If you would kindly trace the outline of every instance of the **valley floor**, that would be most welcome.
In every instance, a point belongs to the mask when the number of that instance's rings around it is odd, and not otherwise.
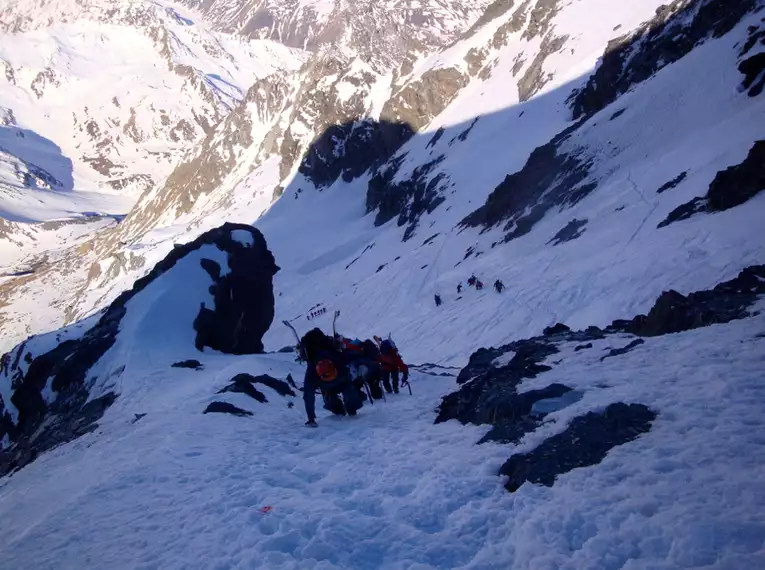
[[[302,401],[267,392],[269,402],[262,405],[241,394],[214,395],[235,373],[247,372],[285,378],[289,371],[300,384],[303,372],[289,354],[237,357],[202,354],[203,372],[152,365],[123,378],[120,397],[103,419],[99,431],[56,449],[0,483],[0,559],[4,568],[69,569],[379,569],[659,569],[678,568],[735,569],[759,567],[765,555],[765,417],[761,414],[765,393],[765,315],[649,340],[631,352],[599,363],[606,346],[551,356],[564,362],[524,385],[525,390],[562,379],[585,394],[581,401],[548,416],[553,420],[521,441],[515,449],[526,452],[552,433],[561,431],[571,417],[616,401],[642,401],[660,414],[650,433],[611,451],[602,464],[562,474],[552,488],[526,484],[513,494],[506,492],[496,471],[515,448],[498,444],[474,445],[488,428],[433,422],[440,397],[456,388],[454,377],[412,374],[413,396],[404,392],[374,406],[365,405],[358,418],[319,417],[320,429],[305,429]],[[208,401],[221,398],[255,413],[247,418],[201,413]],[[134,422],[134,413],[148,414]]]

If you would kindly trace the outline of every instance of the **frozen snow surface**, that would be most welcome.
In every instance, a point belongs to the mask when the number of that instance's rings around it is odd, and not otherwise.
[[[56,448],[0,482],[0,567],[52,569],[334,569],[733,570],[765,568],[765,300],[746,319],[653,338],[628,353],[600,361],[610,344],[597,340],[587,351],[564,346],[552,369],[522,383],[522,391],[562,382],[574,391],[536,404],[546,423],[515,444],[481,443],[489,427],[434,422],[441,397],[458,389],[454,377],[475,350],[533,336],[558,321],[577,329],[647,312],[661,292],[706,290],[765,260],[765,192],[729,210],[701,214],[658,228],[675,208],[705,194],[718,173],[743,161],[756,140],[765,140],[765,94],[748,96],[738,67],[743,47],[762,28],[763,10],[751,13],[725,34],[700,41],[692,51],[631,88],[580,126],[557,150],[586,162],[589,194],[546,210],[527,233],[502,244],[506,229],[459,226],[507,176],[521,170],[532,152],[573,123],[568,98],[586,83],[609,41],[655,16],[659,0],[642,0],[618,7],[603,0],[521,3],[504,13],[504,2],[494,2],[487,13],[500,14],[441,50],[414,50],[401,69],[378,69],[352,58],[346,64],[372,85],[354,98],[347,76],[336,88],[337,104],[355,104],[377,119],[390,98],[435,70],[457,69],[466,83],[382,168],[398,168],[390,184],[415,181],[427,163],[432,169],[422,182],[437,188],[444,201],[412,222],[397,216],[377,227],[365,201],[371,173],[319,187],[280,154],[288,133],[301,152],[314,133],[310,89],[320,102],[331,100],[309,77],[325,60],[289,76],[307,57],[274,42],[245,40],[216,30],[241,27],[233,2],[125,2],[110,28],[101,19],[115,3],[23,0],[1,15],[0,61],[21,81],[0,84],[0,350],[10,349],[29,334],[35,356],[84,333],[105,306],[174,248],[227,220],[255,224],[263,233],[280,269],[275,277],[276,323],[263,339],[268,351],[294,344],[292,333],[279,322],[289,318],[301,333],[316,325],[328,332],[339,309],[338,330],[349,337],[392,336],[408,364],[435,364],[412,369],[412,390],[364,407],[356,419],[319,415],[319,430],[305,429],[302,400],[264,389],[268,403],[220,390],[238,373],[303,379],[293,353],[234,357],[195,349],[192,323],[200,304],[213,302],[199,259],[208,256],[228,272],[226,255],[210,246],[185,259],[128,302],[117,340],[93,368],[91,399],[112,390],[119,395],[93,432]],[[588,411],[601,411],[614,402],[641,403],[658,413],[650,431],[608,453],[602,463],[561,474],[551,488],[525,483],[511,494],[497,470],[514,453],[528,452]],[[210,172],[180,170],[180,184],[162,186],[176,163],[199,156],[219,182],[197,194],[183,192]],[[160,116],[163,108],[175,124],[203,111],[213,131],[174,140]],[[170,59],[133,19],[138,13],[165,32]],[[119,166],[119,173],[104,175],[83,159],[96,149]],[[252,413],[246,417],[202,412],[211,401],[226,401]],[[144,188],[134,180],[120,191],[109,183],[143,173],[155,182]],[[8,417],[17,420],[9,381],[0,390]],[[571,221],[584,222],[575,238],[552,245]],[[113,139],[110,147],[88,132],[88,118]],[[143,138],[127,143],[132,106]],[[279,38],[294,26],[267,28],[259,21],[259,34]],[[326,17],[330,2],[295,2]],[[283,70],[286,86],[274,78],[248,93],[254,81]],[[194,79],[168,71],[166,66],[191,65]],[[170,367],[184,359],[199,359],[202,370]],[[273,1],[267,13],[288,13],[292,4]],[[486,284],[482,292],[466,286],[472,272]],[[251,247],[251,234],[237,231],[230,238]],[[208,27],[197,8],[222,20]],[[400,7],[416,14],[423,3],[403,2]],[[508,288],[499,295],[490,286],[498,277]],[[141,195],[137,206],[123,223],[120,215]],[[308,314],[319,305],[330,310],[308,321]],[[503,366],[515,355],[506,352],[493,363]],[[113,76],[95,71],[111,64]],[[46,383],[45,401],[56,396]]]
[[[99,431],[49,453],[0,484],[0,547],[6,567],[68,568],[423,568],[558,568],[569,569],[666,568],[757,568],[763,555],[765,493],[763,464],[765,423],[759,403],[765,395],[761,374],[765,361],[765,316],[653,339],[631,353],[599,363],[597,346],[538,381],[564,380],[583,393],[583,399],[552,415],[554,420],[515,447],[496,444],[474,445],[487,429],[453,422],[433,425],[435,403],[454,387],[453,377],[412,373],[413,396],[403,393],[362,409],[358,418],[319,417],[320,429],[303,429],[302,401],[290,409],[287,399],[267,390],[268,403],[259,404],[243,395],[230,395],[227,400],[255,414],[247,418],[200,413],[215,391],[237,372],[299,377],[302,370],[288,354],[240,357],[201,355],[204,371],[169,369],[165,363],[134,361],[124,394],[106,416]],[[513,494],[506,493],[495,473],[510,452],[527,450],[586,410],[598,410],[615,401],[641,401],[660,412],[651,432],[610,452],[602,464],[561,475],[552,488],[526,484]],[[133,413],[148,414],[135,422]]]

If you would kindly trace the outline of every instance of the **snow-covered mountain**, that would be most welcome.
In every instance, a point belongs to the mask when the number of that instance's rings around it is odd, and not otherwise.
[[[304,54],[270,41],[251,41],[213,31],[204,21],[193,21],[171,4],[140,1],[123,2],[70,0],[52,3],[27,1],[9,3],[0,16],[0,65],[3,71],[0,87],[0,165],[0,216],[15,222],[34,222],[75,218],[84,214],[125,214],[141,193],[163,182],[182,157],[236,106],[249,86],[260,77],[300,67]],[[5,257],[0,266],[11,262]]]
[[[25,467],[6,480],[1,550],[14,553],[11,561],[45,567],[86,567],[98,551],[115,568],[128,539],[110,534],[83,547],[67,517],[74,516],[86,533],[109,525],[122,530],[137,513],[150,512],[137,564],[186,567],[415,568],[500,568],[755,567],[762,554],[762,455],[759,371],[765,361],[762,339],[765,185],[765,4],[760,0],[677,0],[669,5],[643,0],[622,7],[603,0],[496,2],[249,2],[188,0],[183,7],[135,2],[118,17],[145,9],[172,26],[187,23],[242,46],[272,46],[271,68],[255,73],[165,177],[155,176],[123,220],[91,219],[106,228],[65,234],[77,244],[14,263],[0,286],[3,422],[5,466]],[[413,369],[414,396],[364,408],[356,428],[322,419],[322,435],[290,435],[304,418],[282,382],[301,373],[291,354],[232,356],[237,350],[200,342],[194,331],[213,301],[232,324],[246,296],[226,284],[255,238],[209,238],[224,221],[259,228],[280,269],[274,277],[274,320],[330,330],[335,309],[340,332],[361,338],[391,333]],[[71,155],[54,136],[25,125],[14,108],[6,132],[26,141],[1,159],[5,171],[47,190]],[[55,2],[57,27],[109,20],[108,2]],[[52,25],[19,9],[1,19],[6,29],[27,35]],[[295,343],[289,328],[276,325],[262,339],[269,352]],[[81,462],[106,479],[50,478]],[[223,552],[234,526],[252,528],[254,538]],[[204,498],[213,480],[229,485],[218,502]],[[200,417],[207,405],[250,418]],[[19,247],[31,252],[15,221],[6,221]],[[182,480],[183,507],[164,482]],[[50,160],[40,166],[21,152],[31,147]],[[70,511],[50,496],[83,497]],[[191,540],[206,532],[213,537],[209,552]],[[473,273],[487,286],[479,292],[465,283]],[[128,508],[137,479],[147,491]],[[56,547],[39,553],[39,543],[54,535]],[[385,484],[369,483],[369,473],[384,474]],[[46,11],[50,5],[29,2],[26,10]],[[507,286],[501,295],[490,288],[496,278]],[[190,496],[214,510],[204,516]],[[137,465],[129,458],[157,449]],[[266,56],[254,48],[248,66]],[[403,425],[410,439],[392,434]],[[222,327],[238,339],[241,328]],[[710,506],[709,495],[727,499]]]

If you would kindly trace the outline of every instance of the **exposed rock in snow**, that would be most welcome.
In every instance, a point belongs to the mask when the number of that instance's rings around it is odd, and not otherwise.
[[[213,260],[202,259],[202,266],[212,279],[210,291],[214,299],[214,308],[201,307],[193,326],[197,333],[195,344],[198,350],[208,347],[228,354],[249,354],[263,352],[262,337],[271,325],[274,315],[273,277],[278,269],[261,233],[252,227],[230,224],[226,224],[217,230],[203,234],[203,238],[173,251],[183,255],[205,243],[213,243],[228,253],[228,272],[222,272],[219,264]],[[248,232],[251,246],[234,237],[234,232]]]
[[[188,359],[190,360],[186,360],[173,363],[171,366],[175,368],[186,368],[198,370],[202,370],[204,368],[202,364],[197,360],[193,359]]]
[[[740,0],[732,4],[726,0],[676,0],[670,4],[659,7],[654,18],[627,35],[610,42],[595,73],[589,79],[586,86],[575,95],[572,102],[573,117],[589,116],[602,109],[637,83],[645,80],[662,68],[680,59],[705,40],[723,36],[742,20],[745,15],[762,7],[762,0]]]
[[[669,214],[666,219],[658,224],[659,229],[675,222],[687,219],[699,213],[723,211],[743,204],[765,189],[765,139],[755,142],[744,161],[739,164],[718,172],[704,197],[698,197],[678,207]]]
[[[215,401],[210,403],[204,411],[203,414],[214,413],[225,413],[241,417],[252,416],[253,413],[238,407],[228,402]]]
[[[205,346],[236,354],[262,352],[262,337],[273,320],[274,304],[272,278],[277,268],[261,233],[250,226],[227,224],[200,236],[193,242],[177,247],[146,276],[138,280],[131,290],[122,293],[93,323],[84,323],[68,332],[31,338],[3,356],[0,368],[0,438],[7,436],[11,445],[1,450],[0,473],[5,474],[34,460],[39,453],[96,429],[98,420],[119,395],[119,379],[130,364],[135,335],[158,335],[163,340],[150,348],[171,359],[174,346],[188,352],[193,342],[200,350]],[[232,239],[233,231],[247,231],[252,237],[253,247]],[[153,358],[144,348],[139,358]],[[212,280],[212,285],[205,285],[204,275]],[[193,328],[198,332],[194,341]]]
[[[500,468],[499,474],[509,476],[505,486],[508,491],[515,492],[524,482],[528,482],[552,486],[558,476],[574,469],[598,464],[604,459],[608,451],[614,447],[626,444],[650,430],[651,424],[656,418],[656,413],[642,404],[634,404],[615,403],[610,405],[601,413],[590,412],[574,419],[565,431],[548,439],[531,452],[513,455]]]
[[[494,441],[517,443],[527,434],[541,428],[549,414],[576,403],[583,394],[567,399],[573,388],[554,382],[538,389],[522,390],[522,383],[537,377],[543,382],[545,373],[592,344],[580,345],[584,341],[614,341],[624,343],[624,332],[646,336],[655,336],[684,331],[746,317],[750,306],[765,292],[765,266],[749,267],[735,279],[718,285],[713,290],[695,292],[687,297],[675,292],[663,293],[648,316],[639,315],[630,321],[616,321],[604,331],[592,326],[584,331],[574,331],[560,323],[545,329],[542,336],[516,341],[496,349],[480,349],[471,356],[468,365],[458,374],[457,383],[464,386],[443,398],[435,423],[456,419],[463,423],[488,424],[492,427],[479,442]],[[500,473],[509,476],[506,488],[513,492],[525,481],[552,485],[556,477],[575,468],[598,464],[612,447],[626,443],[648,430],[657,413],[640,404],[613,403],[602,413],[592,412],[574,419],[564,431],[546,440],[530,452],[513,456],[500,468]],[[608,359],[626,354],[647,343],[643,338],[634,338],[620,348],[611,348],[599,359],[588,364],[593,369]],[[560,399],[560,405],[545,406],[545,400]]]
[[[588,220],[577,220],[576,218],[572,220],[553,237],[548,243],[556,245],[573,240],[581,236],[584,231]]]
[[[748,315],[748,309],[759,295],[765,294],[765,265],[747,267],[734,279],[718,284],[713,290],[693,292],[686,296],[672,290],[663,292],[647,315],[639,315],[629,321],[614,321],[609,329],[623,331],[642,336],[654,336],[673,333],[743,318]]]

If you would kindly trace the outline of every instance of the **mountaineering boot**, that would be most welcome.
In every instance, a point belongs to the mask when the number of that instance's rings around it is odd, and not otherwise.
[[[316,423],[315,419],[309,419],[305,424],[306,427],[317,428],[318,426],[317,421]]]

